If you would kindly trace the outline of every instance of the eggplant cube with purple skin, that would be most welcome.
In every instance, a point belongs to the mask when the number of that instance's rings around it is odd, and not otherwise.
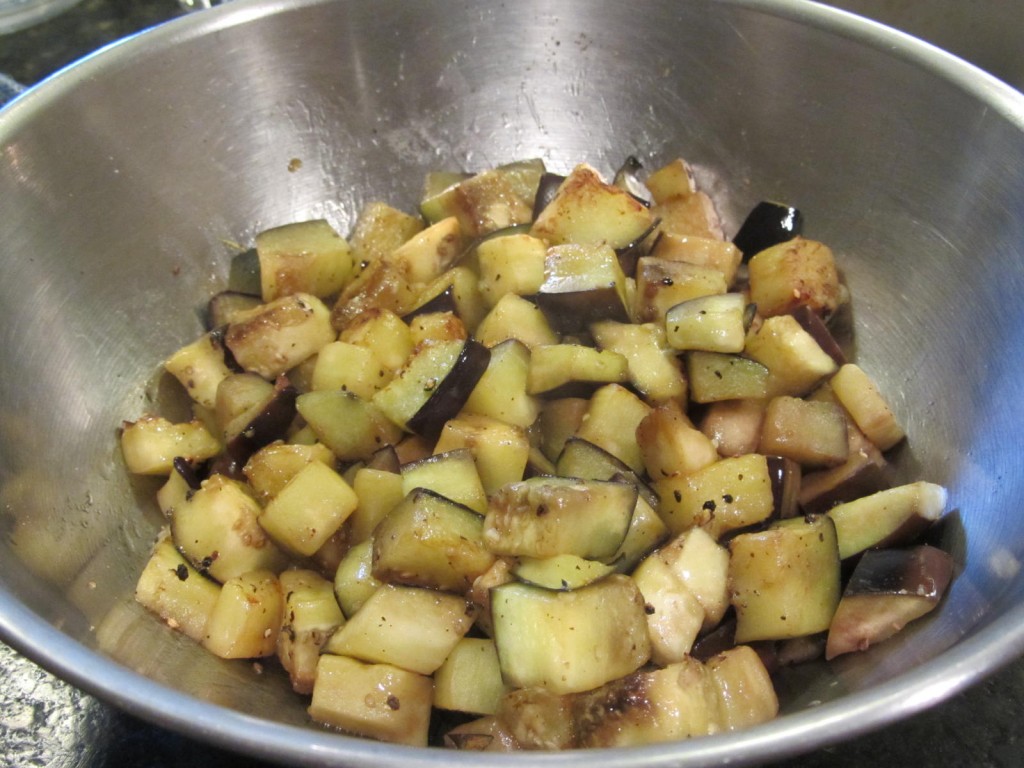
[[[854,570],[830,625],[826,647],[826,658],[831,659],[848,652],[864,650],[895,635],[908,623],[927,614],[939,603],[953,576],[953,559],[947,552],[928,545],[921,545],[905,549],[873,550],[864,553]]]

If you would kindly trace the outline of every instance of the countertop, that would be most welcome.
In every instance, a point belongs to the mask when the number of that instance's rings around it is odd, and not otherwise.
[[[0,644],[0,768],[32,766],[71,768],[206,766],[259,768],[267,764],[220,750],[146,723],[128,713],[109,706],[51,676],[9,648]],[[1008,768],[1024,764],[1024,659],[935,708],[889,728],[783,763],[794,768],[855,767],[885,765],[928,765]],[[837,0],[834,4],[904,29],[978,64],[1015,87],[1024,87],[1024,58],[1019,55],[1018,30],[1024,29],[1024,4],[1016,0],[957,0],[953,2],[881,0]],[[176,0],[85,0],[64,14],[29,29],[0,36],[0,72],[30,86],[96,48],[184,13]],[[947,7],[951,14],[943,18],[937,6]]]

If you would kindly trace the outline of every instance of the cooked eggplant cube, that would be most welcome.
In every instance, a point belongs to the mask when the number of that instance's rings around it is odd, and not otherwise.
[[[324,390],[301,394],[296,401],[296,409],[306,422],[318,440],[328,447],[340,461],[365,460],[382,447],[396,443],[403,434],[401,428],[384,415],[371,401],[366,401],[351,393],[338,390]]]
[[[291,553],[307,557],[312,556],[333,536],[358,505],[358,498],[348,483],[332,468],[321,462],[313,461],[300,470],[275,497],[270,500],[259,515],[259,523],[279,545]]]
[[[808,468],[837,466],[847,461],[849,450],[846,417],[841,407],[829,402],[809,400],[787,396],[779,396],[771,399],[766,407],[760,443],[760,453],[787,457]]]
[[[539,686],[557,694],[586,691],[635,671],[648,660],[650,652],[643,598],[632,580],[620,574],[614,574],[582,588],[570,591],[553,591],[519,583],[509,583],[491,589],[491,609],[495,641],[503,677],[507,684],[519,687]]]
[[[769,372],[767,387],[769,396],[782,395],[805,396],[824,380],[838,370],[838,366],[833,359],[798,322],[792,315],[780,315],[766,318],[761,325],[748,333],[744,355],[765,366]]]
[[[635,433],[645,469],[652,481],[672,475],[685,475],[703,468],[717,461],[719,457],[714,445],[708,437],[696,429],[677,403],[669,402],[653,408],[637,426]]]
[[[471,339],[464,341],[442,342],[420,346],[394,380],[374,396],[373,403],[396,424],[414,433],[436,437],[445,423],[460,411],[487,367],[490,355],[486,347]]]
[[[626,303],[625,278],[614,250],[605,243],[576,244],[555,245],[548,249],[544,267],[544,280],[536,294],[537,304],[555,330],[562,333],[578,333],[586,330],[591,322],[608,319],[626,323],[629,318]]]
[[[474,580],[490,568],[496,558],[482,544],[483,519],[472,510],[428,490],[418,488],[411,491],[375,528],[373,538],[373,576],[381,581],[462,593],[468,591]]]
[[[723,353],[741,353],[745,345],[746,333],[745,317],[747,308],[747,300],[742,293],[726,293],[717,295],[700,297],[683,302],[669,309],[665,317],[666,339],[669,345],[676,350],[700,350]]]
[[[848,652],[864,650],[893,636],[907,624],[931,611],[939,603],[953,576],[954,565],[950,554],[929,545],[921,545],[907,549],[875,550],[865,552],[855,567],[830,625],[826,649],[826,658],[831,659]]]
[[[770,247],[790,240],[802,234],[803,226],[803,216],[799,209],[785,204],[769,201],[761,201],[750,211],[734,237],[733,242],[742,253],[745,261],[750,259],[753,255]]]
[[[905,433],[874,381],[857,365],[848,363],[842,366],[830,379],[829,384],[837,399],[850,415],[861,431],[882,451],[887,451],[904,439]]]
[[[313,689],[321,649],[332,632],[345,621],[344,617],[333,592],[333,583],[314,571],[305,569],[289,569],[278,575],[285,601],[284,616],[277,641],[276,650],[278,658],[289,675],[293,690],[297,693],[310,694]]]
[[[505,484],[522,480],[529,461],[530,443],[526,429],[486,416],[463,412],[457,417],[447,422],[434,448],[436,454],[467,448],[472,454],[485,493],[490,496]]]
[[[566,554],[543,558],[532,558],[526,557],[518,558],[511,569],[516,578],[524,583],[551,590],[567,590],[580,589],[616,571],[614,566],[594,560],[590,560],[573,555]]]
[[[136,474],[168,476],[172,472],[174,460],[179,457],[192,461],[202,461],[214,457],[221,450],[221,445],[200,420],[174,424],[163,417],[148,415],[131,422],[126,422],[122,425],[121,442],[122,455],[129,471]]]
[[[661,500],[658,511],[672,532],[679,533],[695,526],[702,527],[717,540],[727,533],[762,523],[770,518],[774,509],[772,486],[766,457],[760,454],[749,454],[744,456],[724,459],[687,474],[673,474],[655,481],[655,488]]]
[[[358,215],[349,240],[352,250],[354,278],[371,264],[382,260],[406,241],[424,229],[423,220],[418,216],[413,216],[380,201],[373,201],[363,206]]]
[[[774,523],[764,531],[739,534],[729,542],[731,599],[737,617],[736,642],[742,644],[759,640],[774,640],[814,634],[828,630],[840,598],[840,559],[835,527],[827,515],[809,518],[798,517]]]
[[[509,339],[492,347],[488,366],[467,400],[464,407],[466,413],[494,419],[522,429],[530,427],[537,419],[541,405],[527,390],[530,369],[531,353],[529,347],[516,339]]]
[[[260,658],[273,655],[284,616],[284,596],[279,580],[273,572],[265,570],[255,570],[233,577],[224,583],[208,621],[202,645],[213,654],[226,659]]]
[[[259,260],[262,298],[265,302],[296,293],[307,293],[322,298],[336,295],[347,282],[353,270],[353,258],[351,246],[327,221],[320,219],[287,224],[260,232],[254,240]]]
[[[287,559],[259,524],[260,506],[242,484],[216,473],[204,481],[201,487],[175,508],[171,521],[171,531],[178,548],[198,570],[221,582],[251,571],[263,569],[277,572],[286,565]]]
[[[478,173],[467,178],[455,180],[451,185],[424,198],[420,206],[421,212],[428,221],[438,221],[447,216],[455,216],[467,237],[477,237],[518,224],[528,223],[532,220],[533,206],[541,176],[545,171],[544,163],[538,159],[512,163]]]
[[[576,167],[559,187],[553,198],[539,213],[534,221],[530,234],[554,245],[569,243],[604,243],[613,249],[622,247],[632,242],[649,228],[654,218],[646,207],[627,192],[603,181],[595,169],[582,163]]]
[[[570,553],[583,558],[600,560],[613,557],[625,538],[636,503],[638,489],[632,484],[616,482],[553,477],[535,477],[505,486],[491,497],[485,519],[483,537],[485,544],[494,554],[543,558]]]
[[[434,706],[444,709],[473,714],[493,714],[497,712],[501,697],[507,690],[502,678],[495,642],[489,638],[475,638],[465,637],[460,640],[443,664],[434,674]]]
[[[491,310],[481,321],[476,330],[476,337],[478,341],[488,347],[492,348],[508,340],[518,340],[531,350],[539,346],[559,343],[559,337],[552,328],[548,320],[536,304],[516,294],[509,293],[502,296]]]
[[[369,662],[389,664],[425,675],[433,674],[472,625],[473,616],[465,599],[459,596],[424,588],[382,584],[331,637],[325,649],[326,653],[348,656]]]
[[[207,623],[217,601],[221,588],[218,583],[203,576],[176,548],[171,537],[164,532],[160,537],[139,577],[135,590],[135,600],[157,616],[168,625],[196,641],[201,641],[205,633]]]
[[[636,276],[637,289],[632,315],[640,322],[651,322],[664,323],[666,314],[671,308],[693,298],[727,293],[728,286],[723,273],[716,269],[650,256],[639,259]]]
[[[844,559],[870,548],[881,548],[908,542],[941,517],[945,512],[948,494],[944,487],[929,482],[919,481],[882,491],[832,507],[827,514],[834,521],[838,533],[840,554]]]
[[[330,312],[320,299],[308,293],[297,293],[276,299],[242,315],[229,325],[225,337],[225,344],[241,367],[271,381],[312,356],[325,344],[335,340],[336,336],[330,320]]]
[[[853,425],[847,424],[848,442],[848,459],[841,466],[805,473],[802,477],[798,499],[801,508],[805,514],[824,513],[834,506],[866,496],[891,487],[892,483],[886,460],[876,446],[872,443]]]
[[[763,399],[768,395],[772,372],[762,363],[739,355],[695,350],[686,353],[686,365],[691,398],[694,402],[704,404],[743,399]]]
[[[601,320],[590,325],[590,332],[599,348],[620,354],[626,358],[629,380],[633,387],[651,403],[675,399],[684,399],[687,394],[687,384],[678,358],[670,347],[663,327],[654,323],[643,324],[621,323],[609,320]]]
[[[344,656],[324,654],[320,657],[309,712],[312,720],[342,729],[347,732],[382,741],[421,747],[426,746],[429,730],[433,685],[430,677],[388,664],[365,663]]]
[[[221,381],[233,373],[225,361],[225,352],[219,334],[207,333],[198,339],[181,348],[165,361],[164,368],[176,378],[185,388],[192,400],[207,408],[213,408],[215,404],[217,389]]]
[[[758,252],[749,260],[748,267],[751,301],[756,304],[761,315],[767,317],[791,312],[801,306],[806,306],[823,317],[830,317],[845,299],[845,291],[841,284],[831,249],[819,242],[798,237]]]
[[[547,252],[545,241],[524,233],[489,238],[476,248],[480,272],[480,292],[489,307],[493,307],[501,297],[508,293],[524,296],[534,295],[544,282],[544,269]]]
[[[487,510],[487,495],[482,482],[473,453],[467,448],[461,447],[452,450],[436,453],[428,457],[403,465],[401,469],[404,493],[409,494],[415,489],[427,489],[482,515]]]
[[[735,283],[741,262],[742,255],[738,248],[730,242],[714,238],[682,234],[663,230],[658,233],[657,238],[651,249],[650,255],[671,261],[678,261],[717,270],[722,273],[727,285],[731,286]]]
[[[532,395],[544,395],[549,398],[583,397],[588,398],[598,389],[608,383],[625,382],[628,378],[628,362],[624,356],[608,350],[600,350],[580,344],[565,343],[540,346],[531,351],[530,366],[526,391]]]

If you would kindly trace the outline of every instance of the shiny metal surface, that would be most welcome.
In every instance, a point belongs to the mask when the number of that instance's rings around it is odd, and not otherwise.
[[[1022,342],[1024,256],[1024,97],[993,79],[913,40],[830,9],[795,2],[650,2],[639,9],[621,3],[531,2],[502,6],[444,0],[427,4],[239,2],[128,40],[64,73],[0,112],[0,254],[6,274],[0,286],[6,371],[0,389],[0,638],[82,688],[169,727],[255,755],[305,765],[415,765],[479,763],[477,756],[410,750],[336,736],[308,726],[303,707],[272,670],[219,662],[134,608],[130,593],[159,520],[150,498],[156,486],[128,481],[119,462],[115,429],[166,396],[153,383],[160,360],[201,330],[196,310],[226,276],[229,242],[247,243],[262,227],[322,215],[347,231],[362,201],[380,198],[411,209],[427,169],[457,166],[471,169],[533,155],[562,171],[583,158],[608,171],[630,152],[654,164],[680,154],[695,162],[731,228],[757,199],[782,198],[803,208],[812,236],[830,243],[840,256],[853,293],[858,360],[879,378],[911,436],[898,462],[905,475],[947,483],[956,510],[942,537],[964,567],[939,615],[903,637],[860,657],[809,668],[784,681],[787,714],[774,723],[739,734],[602,755],[604,765],[742,764],[793,754],[881,725],[941,700],[1024,652],[1024,522],[1015,510],[1024,488]],[[582,765],[594,756],[565,753],[530,761]]]

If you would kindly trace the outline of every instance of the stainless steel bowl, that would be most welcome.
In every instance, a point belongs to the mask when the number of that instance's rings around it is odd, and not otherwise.
[[[0,638],[63,678],[142,717],[234,749],[294,764],[404,766],[522,763],[521,759],[400,748],[328,733],[309,725],[301,702],[272,669],[217,661],[134,606],[131,591],[160,520],[151,500],[155,486],[126,477],[114,436],[120,421],[171,400],[156,382],[160,360],[199,332],[198,308],[225,279],[232,242],[247,243],[258,229],[320,215],[347,231],[363,201],[380,198],[412,210],[424,171],[441,167],[477,168],[534,155],[561,171],[584,159],[609,172],[629,152],[654,165],[680,154],[694,162],[732,231],[755,201],[783,199],[803,208],[811,235],[837,250],[852,291],[858,358],[890,395],[911,439],[896,461],[902,474],[947,484],[954,508],[941,537],[963,567],[941,611],[904,635],[863,655],[807,667],[781,680],[785,712],[777,721],[742,733],[601,754],[603,765],[735,765],[794,754],[875,728],[927,707],[991,673],[1024,651],[1024,518],[1018,511],[1024,488],[1022,353],[1024,341],[1024,96],[962,62],[898,33],[825,7],[793,1],[516,2],[241,2],[160,27],[92,57],[23,96],[0,113],[0,300],[5,371],[0,387]],[[531,755],[530,764],[591,765],[593,754]]]

